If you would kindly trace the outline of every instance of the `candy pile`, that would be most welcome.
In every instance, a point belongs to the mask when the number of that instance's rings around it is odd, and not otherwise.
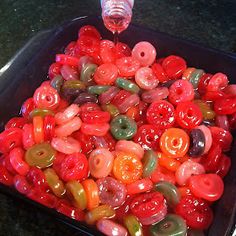
[[[26,100],[21,109],[21,117],[14,117],[5,125],[5,129],[0,135],[0,182],[6,185],[13,186],[22,194],[50,208],[54,208],[59,212],[79,221],[84,221],[90,225],[96,225],[99,230],[107,235],[132,235],[183,235],[201,232],[209,227],[213,219],[211,204],[222,196],[224,188],[223,178],[229,170],[232,161],[223,153],[230,149],[232,138],[230,131],[236,127],[236,85],[228,85],[227,76],[221,73],[213,75],[196,68],[188,68],[184,59],[174,55],[156,59],[156,49],[148,42],[138,42],[132,50],[125,44],[120,42],[116,45],[108,40],[102,40],[99,32],[92,26],[84,26],[79,31],[78,40],[70,43],[65,49],[64,54],[56,54],[56,62],[50,66],[48,75],[50,80],[44,81],[34,93],[33,97]]]

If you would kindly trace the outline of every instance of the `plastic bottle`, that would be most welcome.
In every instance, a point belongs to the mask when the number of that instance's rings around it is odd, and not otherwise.
[[[113,34],[122,32],[123,31],[128,27],[131,20],[132,14],[132,9],[134,4],[134,0],[101,0],[102,13],[102,17],[104,22],[104,24],[108,30],[109,30],[114,33]]]

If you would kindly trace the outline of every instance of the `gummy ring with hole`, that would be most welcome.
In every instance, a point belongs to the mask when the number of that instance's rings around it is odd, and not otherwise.
[[[166,101],[162,100],[151,103],[151,104],[147,110],[146,116],[148,123],[152,124],[156,126],[160,129],[163,129],[172,127],[175,121],[175,113],[174,106],[170,103]]]
[[[28,149],[26,152],[25,157],[25,161],[31,166],[35,166],[39,168],[45,168],[51,166],[53,163],[54,157],[55,159],[56,152],[51,146],[50,144],[46,143],[39,143],[41,144],[36,144]]]
[[[224,190],[224,185],[223,181],[220,176],[219,176],[216,174],[201,174],[199,175],[198,175],[190,177],[189,182],[189,186],[192,193],[197,197],[210,201],[215,201],[219,199],[222,195]]]
[[[204,166],[199,163],[197,163],[189,160],[184,162],[183,162],[177,170],[175,174],[178,185],[182,186],[186,184],[188,184],[187,183],[189,179],[192,175],[197,175],[204,174],[205,172]]]
[[[59,106],[60,101],[60,97],[56,89],[55,89],[50,86],[40,86],[40,87],[36,89],[33,96],[34,102],[37,108],[42,108],[54,110]]]
[[[185,70],[184,71],[182,77],[183,80],[189,80],[192,73],[196,68],[190,67]]]
[[[118,75],[118,71],[117,67],[113,64],[109,63],[105,64],[103,64],[96,69],[94,76],[94,81],[99,85],[110,85],[114,84],[115,81]]]
[[[121,87],[120,88],[130,92],[133,93],[139,93],[140,91],[140,89],[136,83],[132,82],[131,81],[124,78],[119,77],[117,78],[115,83],[117,87]]]
[[[155,170],[157,166],[158,162],[158,158],[155,152],[151,150],[147,150],[144,155],[143,160],[142,158],[143,168],[143,177],[147,177],[151,176],[151,175]]]
[[[189,137],[187,133],[183,130],[178,128],[169,128],[163,133],[160,139],[160,147],[163,153],[167,155],[168,156],[174,157],[176,158],[185,156],[185,155],[188,151],[190,143]]]
[[[92,176],[96,178],[101,178],[105,177],[109,175],[112,169],[113,163],[114,158],[112,153],[107,149],[103,148],[98,148],[94,150],[93,150],[90,155],[88,160],[89,164],[89,169]]]
[[[51,115],[46,115],[44,119],[44,123],[43,127],[44,131],[44,137],[45,141],[52,141],[50,140],[54,137],[55,131],[55,118]]]
[[[189,149],[188,154],[190,157],[197,157],[202,155],[204,151],[205,147],[205,137],[203,132],[201,131],[203,130],[197,129],[196,128],[191,130],[189,135],[190,137],[190,145]]]
[[[170,102],[174,105],[176,105],[182,102],[191,101],[194,99],[194,89],[192,85],[189,81],[185,80],[177,80],[170,86],[169,90],[169,94],[168,98]]]
[[[14,183],[14,186],[17,190],[19,192],[26,195],[27,194],[30,192],[31,188],[31,187],[27,180],[25,176],[17,175],[15,175],[13,179]]]
[[[146,150],[153,149],[154,151],[159,149],[159,140],[164,131],[155,126],[155,125],[146,124],[141,126],[140,126],[135,136],[134,137],[134,142],[139,143],[142,147],[142,148]]]
[[[205,73],[202,69],[195,69],[191,74],[189,80],[189,82],[193,85],[194,89],[197,89],[198,87],[199,82],[201,78]]]
[[[87,85],[92,84],[94,78],[94,74],[96,71],[98,66],[95,64],[86,64],[82,69],[80,75],[80,80],[86,84]]]
[[[159,165],[164,167],[169,170],[174,172],[178,169],[181,164],[180,161],[175,158],[174,158],[167,156],[164,154],[160,152],[158,152],[158,161]]]
[[[156,76],[153,72],[151,68],[147,67],[142,67],[138,69],[135,74],[135,81],[139,87],[145,90],[151,90],[157,87],[157,86],[159,82],[158,78]]]
[[[166,200],[168,205],[171,207],[173,207],[177,204],[179,203],[181,196],[180,198],[180,194],[176,186],[173,184],[167,181],[160,181],[154,185],[154,190],[159,192],[162,193]]]
[[[106,178],[101,178],[96,181],[99,191],[100,200],[102,204],[107,204],[113,207],[117,207],[122,205],[126,198],[127,191],[125,185],[121,183],[115,179],[111,177],[104,177]]]
[[[111,132],[114,138],[118,140],[125,139],[127,140],[132,138],[135,134],[137,131],[137,126],[135,121],[124,115],[118,115],[117,117],[113,118],[113,119],[110,124],[111,128]]]
[[[120,76],[125,77],[131,77],[135,76],[136,71],[138,70],[140,66],[140,62],[134,58],[132,57],[123,57],[121,58],[116,60],[116,65],[118,69],[119,73]]]
[[[93,124],[82,123],[81,128],[81,132],[87,135],[100,136],[98,137],[103,136],[107,134],[110,128],[110,127],[109,123],[105,123],[99,124],[101,123]]]
[[[59,172],[61,179],[67,182],[68,181],[77,180],[81,180],[87,177],[88,175],[88,161],[85,155],[81,153],[76,153],[68,155],[61,161]]]
[[[107,104],[119,93],[120,89],[114,86],[111,86],[109,89],[100,95],[99,96],[99,103],[103,105],[106,104]]]
[[[168,214],[164,219],[156,224],[151,226],[150,229],[151,236],[155,236],[159,235],[166,236],[177,236],[186,235],[187,229],[186,223],[185,222],[183,218],[177,215],[173,214]]]
[[[139,235],[143,235],[143,231],[142,226],[138,220],[134,215],[129,214],[129,215],[124,216],[124,218],[121,218],[124,220],[124,224],[128,230],[130,234],[131,235],[135,235],[133,236]]]
[[[201,125],[195,128],[202,130],[201,131],[203,132],[205,139],[205,146],[203,154],[205,154],[210,150],[213,140],[212,141],[212,136],[210,130],[207,126],[203,125]]]
[[[202,113],[200,109],[197,105],[192,102],[183,102],[179,104],[178,104],[176,108],[176,120],[179,125],[183,128],[187,129],[191,129],[201,124],[203,117]]]
[[[180,79],[184,71],[187,67],[186,65],[186,61],[182,58],[178,56],[172,55],[170,55],[163,60],[162,65],[163,68],[165,72],[170,79]]]
[[[154,61],[156,57],[156,50],[154,46],[151,43],[144,41],[137,43],[134,47],[132,51],[132,57],[136,59],[140,62],[141,66],[150,66]]]
[[[218,91],[223,89],[228,86],[229,81],[226,75],[222,73],[217,73],[213,75],[209,81],[207,87],[207,91]]]
[[[18,128],[22,129],[25,124],[27,123],[27,119],[23,117],[14,117],[12,118],[6,123],[4,127],[5,129],[14,128]]]
[[[130,153],[117,152],[114,160],[113,171],[113,173],[116,179],[120,180],[122,183],[129,184],[134,182],[140,178],[142,174],[142,171],[143,167],[141,162],[134,154]]]

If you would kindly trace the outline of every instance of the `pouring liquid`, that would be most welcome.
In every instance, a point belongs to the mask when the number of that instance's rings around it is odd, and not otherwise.
[[[113,33],[114,37],[114,43],[117,44],[119,34],[126,29],[129,25],[131,21],[132,13],[132,4],[126,0],[115,0],[117,1],[111,0],[104,0],[102,3],[102,10],[103,8],[102,14],[103,20],[105,27]]]

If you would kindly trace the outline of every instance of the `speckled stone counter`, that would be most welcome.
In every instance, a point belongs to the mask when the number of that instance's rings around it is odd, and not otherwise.
[[[207,46],[219,49],[228,52],[236,52],[236,2],[233,0],[213,0],[209,1],[201,0],[135,0],[133,23],[139,24],[186,39],[198,42]],[[100,9],[99,0],[29,0],[0,0],[0,68],[33,36],[39,31],[57,26],[66,21],[79,16],[88,15],[100,15]],[[54,220],[43,213],[37,211],[30,206],[0,194],[0,236],[26,236],[30,235],[39,236],[53,236],[60,235],[67,236],[78,235],[74,230],[63,224]]]

